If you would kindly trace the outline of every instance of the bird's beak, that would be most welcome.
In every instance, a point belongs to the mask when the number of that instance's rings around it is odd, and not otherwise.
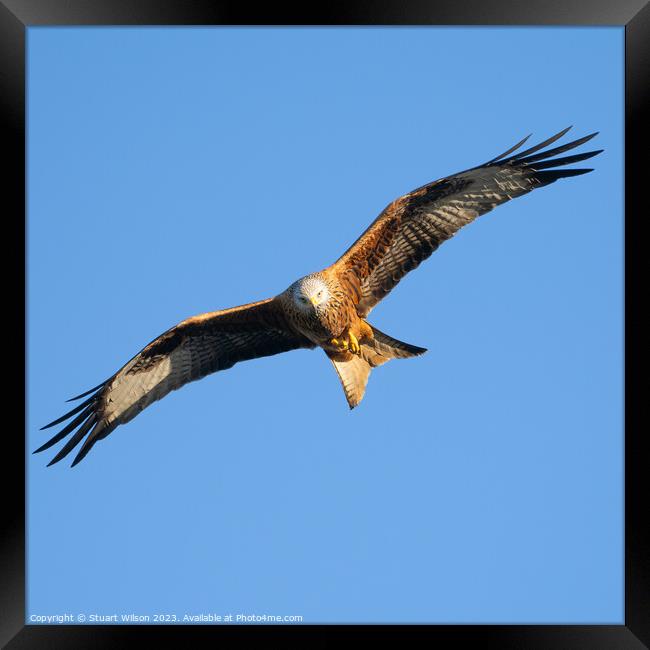
[[[311,303],[315,306],[317,306],[319,303],[318,299],[314,296],[311,296],[310,299]]]

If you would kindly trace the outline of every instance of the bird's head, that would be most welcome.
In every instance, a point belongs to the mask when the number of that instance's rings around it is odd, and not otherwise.
[[[290,291],[293,301],[297,308],[304,312],[314,311],[318,311],[325,306],[330,297],[330,291],[324,279],[318,274],[313,274],[304,277],[297,281],[291,286]]]

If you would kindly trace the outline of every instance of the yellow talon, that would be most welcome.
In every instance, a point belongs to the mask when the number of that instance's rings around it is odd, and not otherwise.
[[[349,351],[354,354],[359,355],[360,353],[360,345],[357,338],[355,336],[351,331],[347,331],[347,338],[343,339],[331,339],[330,343],[338,348],[340,352]]]
[[[351,331],[349,331],[348,334],[350,345],[349,347],[351,352],[355,354],[359,354],[360,352],[360,347],[359,343],[357,339]]]

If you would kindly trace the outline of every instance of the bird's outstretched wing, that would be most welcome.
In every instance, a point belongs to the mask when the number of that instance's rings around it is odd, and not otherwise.
[[[595,137],[594,133],[555,148],[540,151],[563,136],[571,126],[536,146],[510,156],[527,140],[528,136],[504,153],[481,165],[425,185],[397,199],[387,206],[372,224],[330,269],[340,277],[345,277],[354,288],[357,299],[357,313],[364,318],[378,302],[382,300],[403,277],[431,255],[441,243],[450,238],[462,227],[500,204],[560,179],[587,173],[593,169],[554,169],[590,158],[603,150],[556,158],[551,158],[578,146]]]
[[[74,399],[88,398],[73,410],[44,427],[48,428],[76,416],[72,421],[34,453],[47,449],[69,435],[73,434],[49,465],[56,463],[67,455],[85,438],[84,442],[73,462],[73,466],[83,459],[97,441],[104,438],[118,426],[132,419],[146,407],[189,382],[199,379],[211,373],[229,368],[241,361],[268,356],[295,349],[315,347],[310,341],[290,328],[282,310],[274,298],[225,310],[203,314],[186,320],[168,330],[150,343],[108,380]]]

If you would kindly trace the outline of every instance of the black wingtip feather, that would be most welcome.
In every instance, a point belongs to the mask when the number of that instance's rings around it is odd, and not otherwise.
[[[40,428],[40,430],[45,430],[54,426],[62,422],[71,417],[83,409],[91,403],[95,398],[94,396],[83,402],[67,413],[46,425]]]
[[[501,161],[501,163],[508,161],[515,160],[520,161],[523,157],[534,153],[563,137],[573,126],[569,126],[549,138],[538,144],[511,157]]]
[[[83,437],[87,434],[90,429],[96,422],[96,415],[92,414],[90,418],[84,422],[82,426],[66,444],[47,465],[48,467],[60,461],[72,451],[79,443]]]
[[[526,136],[512,147],[501,154],[490,160],[486,164],[491,164],[500,160],[511,153],[515,151],[527,141],[532,135],[532,133]]]
[[[70,466],[71,468],[76,466],[83,458],[85,455],[84,453],[83,457],[79,452],[73,461]]]
[[[34,453],[38,453],[49,448],[61,440],[71,432],[78,426],[82,424],[86,418],[92,416],[94,406],[92,405],[82,412],[79,416],[69,423],[59,432],[37,449]]]
[[[105,431],[105,423],[99,421],[87,437],[72,463],[70,467],[73,467],[79,463],[90,451],[97,441],[104,437],[111,430]]]
[[[47,465],[48,467],[58,462],[70,452],[82,439],[86,435],[93,425],[97,425],[91,432],[96,432],[100,423],[97,422],[101,389],[108,383],[109,379],[82,394],[68,400],[67,402],[91,395],[88,399],[57,419],[42,427],[41,431],[50,428],[74,416],[81,411],[81,413],[70,422],[59,432],[32,453],[36,454],[48,449],[71,433],[75,428],[80,427],[61,450]],[[85,444],[82,448],[83,454],[78,455],[73,465],[77,464],[88,452],[94,443],[89,445]],[[102,423],[102,430],[105,424]]]
[[[83,393],[67,400],[65,401],[67,402],[76,401],[74,400],[80,399],[96,391],[104,386],[109,380],[105,380],[98,385],[91,389],[90,389]]]
[[[597,135],[597,132],[583,137],[558,147],[541,152],[533,156],[528,156],[522,157],[524,154],[514,157],[514,161],[519,164],[530,164],[536,161],[547,159],[553,156],[575,148],[587,142]]]
[[[605,151],[602,149],[600,150],[592,151],[565,157],[552,159],[530,165],[533,170],[540,170],[567,165],[570,164],[588,159]]]
[[[576,169],[554,170],[543,171],[535,174],[535,178],[544,186],[562,178],[571,177],[582,175],[594,171],[593,167],[592,168]]]

